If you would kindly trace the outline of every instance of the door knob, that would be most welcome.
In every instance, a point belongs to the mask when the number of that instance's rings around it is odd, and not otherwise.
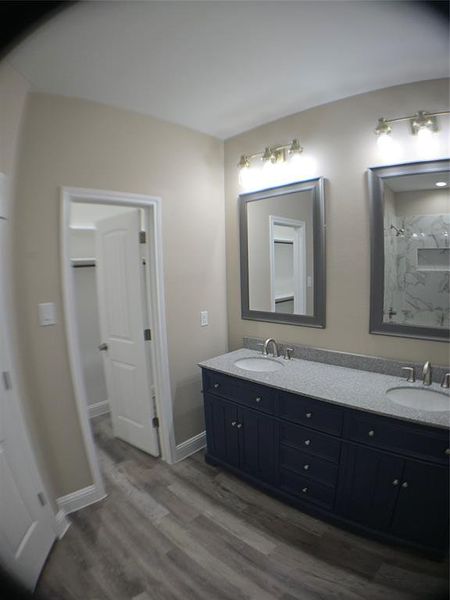
[[[98,346],[98,350],[101,351],[107,351],[108,349],[108,345],[106,343],[102,343]]]
[[[256,397],[255,399],[256,403],[259,403],[261,401],[261,397]]]
[[[392,483],[393,486],[397,486],[399,485],[399,481],[398,479],[394,479]]]
[[[312,413],[310,412],[306,412],[305,416],[306,416],[307,419],[310,419],[312,417]]]
[[[404,488],[408,488],[408,484],[406,481],[402,483],[401,487]]]
[[[242,423],[237,423],[237,427],[238,429],[242,428]]]
[[[308,439],[304,441],[304,444],[308,446],[311,444],[311,441]]]
[[[374,437],[375,433],[375,431],[374,430],[370,430],[368,433],[369,438],[370,437]]]
[[[232,427],[236,426],[237,422],[236,421],[232,421],[231,424],[231,426],[234,426]]]

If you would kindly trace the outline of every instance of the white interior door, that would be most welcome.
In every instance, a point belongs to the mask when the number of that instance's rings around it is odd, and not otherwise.
[[[11,368],[5,331],[5,303],[0,293],[0,481],[0,561],[5,568],[28,588],[33,589],[45,561],[55,539],[53,514],[42,491],[42,486],[29,442],[17,396]],[[0,247],[4,238],[5,222],[0,219]],[[4,271],[0,263],[0,291],[4,290]]]
[[[144,331],[148,326],[148,322],[140,240],[140,213],[138,209],[133,209],[126,213],[96,221],[96,250],[97,282],[102,343],[108,347],[103,353],[114,435],[119,438],[155,456],[159,456],[159,445],[157,428],[153,427],[154,405],[152,398],[152,373],[149,349],[151,342],[144,339]]]

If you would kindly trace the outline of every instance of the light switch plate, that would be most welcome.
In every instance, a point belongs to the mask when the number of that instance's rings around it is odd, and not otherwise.
[[[200,312],[200,323],[202,327],[207,326],[208,326],[208,311],[206,310]]]
[[[40,326],[48,326],[56,324],[56,308],[54,303],[50,302],[48,303],[42,303],[38,305],[39,321]]]

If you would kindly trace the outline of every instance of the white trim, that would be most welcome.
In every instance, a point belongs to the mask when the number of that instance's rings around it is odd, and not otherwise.
[[[104,492],[100,494],[95,485],[91,485],[86,487],[85,487],[57,499],[57,504],[60,510],[66,515],[79,510],[103,499],[107,497]]]
[[[90,419],[106,414],[110,412],[110,408],[109,399],[104,401],[99,402],[89,405],[88,406],[88,413]]]
[[[65,511],[61,508],[55,515],[55,531],[57,535],[58,539],[62,539],[65,534],[69,528],[71,524],[70,520],[67,519]]]
[[[61,187],[61,259],[64,311],[68,353],[77,407],[89,465],[93,476],[95,493],[91,496],[97,500],[102,498],[105,494],[88,417],[87,398],[83,376],[77,328],[73,276],[73,270],[71,266],[69,237],[70,225],[70,202],[78,202],[111,205],[124,205],[147,209],[151,208],[154,216],[154,272],[147,263],[148,279],[153,281],[155,289],[153,313],[153,338],[154,342],[156,403],[160,427],[159,430],[162,459],[171,464],[176,461],[176,450],[173,420],[172,398],[170,382],[165,305],[162,243],[162,201],[158,197],[101,190],[79,188]]]
[[[176,462],[180,461],[184,459],[198,451],[206,447],[206,432],[204,431],[195,436],[183,442],[176,446]]]
[[[269,218],[269,241],[270,247],[269,251],[270,267],[270,280],[271,308],[272,312],[276,312],[275,298],[275,269],[274,240],[275,242],[274,228],[276,225],[289,226],[295,229],[295,235],[293,239],[294,271],[294,287],[293,294],[295,314],[306,314],[307,304],[307,299],[306,290],[307,286],[306,263],[306,224],[304,221],[271,215]]]

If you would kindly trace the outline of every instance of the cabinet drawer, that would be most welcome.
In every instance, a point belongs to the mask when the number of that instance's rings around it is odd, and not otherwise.
[[[403,454],[443,464],[448,464],[449,433],[448,431],[431,428],[401,421],[397,419],[382,417],[368,413],[348,412],[345,417],[344,437],[350,440],[363,443],[369,446],[391,450]]]
[[[317,457],[311,454],[305,453],[293,447],[282,444],[280,447],[280,460],[281,466],[297,472],[299,475],[316,480],[323,483],[331,486],[335,485],[337,477],[338,466],[335,464]]]
[[[247,407],[254,408],[270,414],[274,414],[274,407],[277,391],[272,388],[248,382],[243,381],[239,384],[235,400],[235,401]]]
[[[277,392],[272,388],[235,378],[219,373],[208,371],[204,371],[204,392],[214,394],[233,401],[244,406],[260,410],[266,413],[273,414],[275,399]]]
[[[283,392],[279,393],[279,416],[290,421],[296,422],[318,430],[333,434],[340,435],[342,431],[343,419],[343,410],[320,401],[308,398],[300,395]]]
[[[280,484],[282,489],[299,499],[309,501],[320,505],[326,508],[331,508],[334,501],[335,492],[334,488],[320,483],[281,468],[280,473]]]
[[[236,379],[220,373],[209,371],[204,371],[204,378],[203,385],[205,393],[212,393],[228,399],[234,399],[236,395],[238,387]]]
[[[293,446],[306,453],[321,457],[336,463],[339,461],[341,442],[337,439],[304,427],[285,424],[280,424],[280,442]]]

